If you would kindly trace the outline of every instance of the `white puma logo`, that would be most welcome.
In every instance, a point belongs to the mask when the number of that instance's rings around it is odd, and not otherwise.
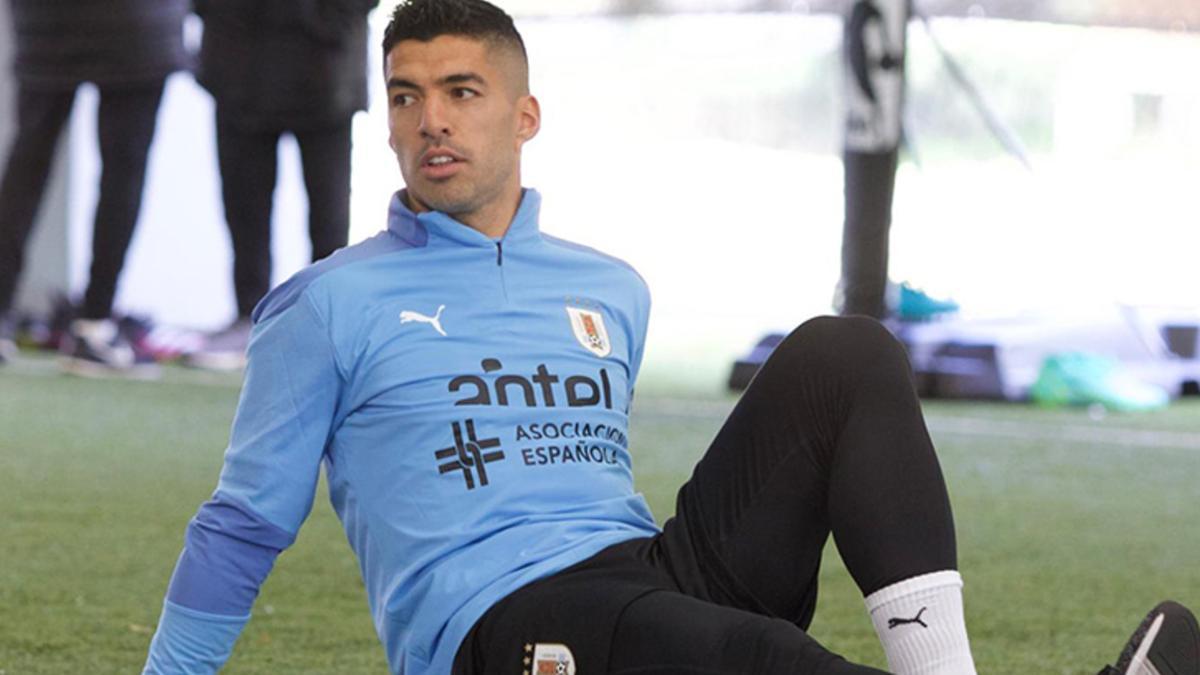
[[[437,332],[443,336],[447,336],[440,323],[440,317],[445,307],[444,305],[440,305],[436,313],[433,317],[427,316],[411,310],[405,310],[400,313],[400,322],[403,323],[413,322],[426,323],[430,324]]]

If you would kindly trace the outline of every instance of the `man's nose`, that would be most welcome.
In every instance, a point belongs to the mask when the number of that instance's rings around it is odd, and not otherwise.
[[[420,129],[422,135],[433,138],[439,138],[451,135],[451,131],[444,104],[436,97],[430,97],[423,102]]]

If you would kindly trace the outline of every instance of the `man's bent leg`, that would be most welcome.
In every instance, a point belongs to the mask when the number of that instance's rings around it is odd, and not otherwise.
[[[790,620],[805,628],[812,617],[822,547],[831,530],[848,569],[865,595],[903,613],[897,598],[929,595],[928,581],[940,592],[948,580],[931,574],[948,572],[957,579],[954,528],[944,481],[920,412],[907,360],[900,345],[879,324],[866,318],[824,318],[805,323],[783,342],[760,371],[678,496],[677,516],[667,523],[655,554],[686,593],[704,599]],[[895,594],[894,584],[924,578]],[[881,637],[887,646],[889,628]]]
[[[477,622],[461,646],[452,672],[456,675],[482,675],[523,670],[533,673],[555,665],[552,654],[570,654],[569,664],[580,674],[602,673],[652,675],[739,675],[750,673],[757,675],[872,675],[881,671],[851,664],[826,650],[793,623],[697,599],[677,591],[667,572],[646,562],[654,540],[639,538],[617,544],[580,563],[520,589],[497,603]]]
[[[853,664],[828,651],[794,624],[784,620],[704,601],[674,591],[656,591],[634,600],[622,613],[613,638],[609,672],[613,675],[693,675],[697,673],[715,674],[796,675],[868,675],[883,672],[872,668]]]

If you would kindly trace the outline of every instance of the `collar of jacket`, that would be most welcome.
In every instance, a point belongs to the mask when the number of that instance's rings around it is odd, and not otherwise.
[[[425,246],[431,236],[452,241],[465,246],[492,247],[498,242],[510,244],[537,237],[539,233],[540,194],[536,190],[527,188],[522,191],[522,198],[517,211],[505,234],[498,239],[491,238],[444,213],[436,211],[415,213],[407,206],[403,189],[393,195],[389,208],[388,230],[412,246]]]

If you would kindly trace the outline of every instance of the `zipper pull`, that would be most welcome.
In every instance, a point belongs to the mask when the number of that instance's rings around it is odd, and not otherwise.
[[[497,265],[500,266],[502,265],[502,244],[501,240],[496,242],[497,252]]]

